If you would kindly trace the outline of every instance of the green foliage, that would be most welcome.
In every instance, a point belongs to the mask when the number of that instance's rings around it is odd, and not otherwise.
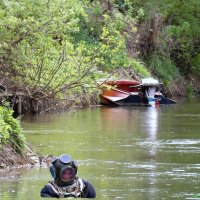
[[[0,27],[1,39],[0,44],[1,48],[0,56],[9,67],[0,73],[10,74],[10,79],[21,85],[30,86],[34,89],[29,91],[31,97],[36,98],[37,94],[35,90],[45,94],[45,96],[54,95],[62,96],[62,93],[73,93],[75,87],[77,94],[85,84],[91,85],[91,89],[99,76],[99,71],[103,71],[107,77],[106,72],[117,68],[126,67],[132,62],[127,55],[125,41],[125,34],[121,34],[131,19],[129,15],[124,15],[113,5],[113,12],[103,10],[103,6],[100,1],[81,1],[57,0],[53,1],[43,0],[45,1],[37,0],[35,1],[25,0],[19,1],[13,0],[1,2],[0,7],[1,26]]]
[[[153,13],[158,15],[159,13],[163,15],[166,23],[163,27],[168,33],[170,37],[169,41],[173,41],[170,48],[171,59],[174,64],[178,67],[181,73],[187,76],[188,73],[192,73],[200,70],[200,65],[195,64],[195,68],[193,64],[198,62],[196,62],[197,56],[196,54],[199,52],[199,46],[200,24],[200,1],[198,0],[183,1],[177,0],[172,1],[170,0],[162,0],[164,1],[156,0],[129,0],[130,3],[134,9],[135,13],[142,8],[147,18]]]
[[[134,59],[130,59],[130,62],[129,67],[130,65],[132,69],[139,74],[141,75],[139,76],[146,78],[144,77],[149,77],[151,76],[150,72],[146,69],[143,63],[138,61]]]
[[[91,53],[92,49],[86,45],[86,43],[79,41],[75,46],[73,43],[73,34],[79,31],[79,22],[80,18],[86,18],[86,15],[82,5],[79,1],[64,1],[58,0],[54,1],[42,1],[38,0],[33,2],[28,0],[16,1],[12,0],[8,4],[4,3],[1,10],[4,14],[2,17],[1,31],[2,35],[1,45],[3,50],[2,54],[12,69],[12,73],[14,72],[15,76],[10,77],[19,84],[32,86],[34,88],[40,88],[40,92],[56,93],[63,91],[80,84],[79,81],[86,77],[92,67],[94,54]]]
[[[10,109],[7,104],[7,106],[0,106],[0,145],[9,143],[14,150],[18,153],[21,154],[24,148],[24,143],[25,139],[22,133],[21,134],[21,129],[20,125],[19,120],[14,118],[13,115],[13,110]]]
[[[162,80],[165,86],[168,86],[173,80],[177,79],[179,74],[178,70],[175,65],[170,59],[170,58],[162,56],[155,54],[154,54],[149,58],[148,63],[148,65],[153,74],[154,74]]]
[[[168,27],[168,33],[169,33],[171,37],[175,39],[175,42],[173,46],[173,58],[175,62],[179,64],[179,67],[182,72],[182,73],[186,74],[191,73],[193,69],[192,65],[195,55],[199,50],[198,43],[200,32],[200,1],[196,0],[192,0],[189,4],[186,0],[182,2],[177,0],[173,1],[165,0],[167,6],[164,10],[166,14],[166,18],[170,20],[172,22],[171,23]],[[199,71],[200,70],[200,66],[195,65],[195,70]]]
[[[200,53],[196,55],[192,60],[192,69],[197,76],[199,77],[200,75]]]
[[[156,39],[156,43],[154,49],[154,50],[151,54],[147,56],[146,61],[148,67],[152,73],[152,74],[156,75],[159,79],[161,79],[165,86],[167,87],[172,82],[179,79],[180,75],[178,68],[176,66],[175,62],[171,59],[169,45],[170,45],[168,41],[169,41],[169,36],[167,35],[165,30],[161,31]]]
[[[30,96],[36,98],[35,90],[46,95],[53,95],[62,96],[66,94],[77,93],[81,93],[82,88],[86,88],[91,93],[94,86],[98,78],[103,76],[107,77],[107,72],[113,71],[113,69],[124,68],[130,66],[144,77],[150,75],[144,64],[128,56],[126,45],[127,32],[126,31],[127,27],[137,30],[136,24],[138,26],[154,14],[161,14],[164,23],[162,29],[156,29],[164,32],[169,37],[162,37],[162,33],[153,33],[153,49],[147,56],[145,61],[149,66],[150,70],[159,77],[163,79],[166,84],[179,75],[179,71],[184,74],[193,73],[200,74],[199,55],[200,15],[200,0],[191,0],[189,4],[185,1],[174,0],[176,1],[166,0],[162,1],[156,0],[125,0],[97,1],[85,0],[81,1],[75,0],[57,0],[53,1],[43,0],[22,0],[20,1],[14,0],[0,2],[0,58],[7,67],[0,71],[0,76],[7,76],[15,82],[23,86],[31,87]]]
[[[126,52],[125,42],[123,36],[120,34],[121,26],[120,22],[113,22],[113,20],[109,15],[105,14],[104,17],[103,15],[105,24],[102,29],[102,33],[100,37],[101,42],[99,42],[99,49],[98,54],[97,61],[99,61],[98,65],[100,65],[103,69],[112,70],[112,69],[127,66],[127,62],[128,60]]]
[[[180,63],[181,62],[180,66],[180,70],[184,73],[186,74],[192,70],[191,63],[192,65],[193,57],[195,56],[194,52],[196,52],[197,48],[198,48],[195,43],[197,38],[200,37],[196,35],[196,33],[200,32],[200,30],[195,29],[197,28],[191,27],[193,26],[190,22],[186,21],[184,21],[180,24],[176,25],[172,25],[168,27],[168,31],[169,35],[173,38],[176,38],[173,47],[174,54],[174,58],[173,58],[175,61]],[[198,23],[196,24],[193,25],[195,26],[199,26]]]
[[[189,98],[190,98],[194,97],[194,93],[193,86],[190,84],[189,84],[186,89],[187,95]]]

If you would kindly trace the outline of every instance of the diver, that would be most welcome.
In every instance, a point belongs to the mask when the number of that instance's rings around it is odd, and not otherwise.
[[[41,191],[41,197],[45,197],[64,198],[70,197],[79,198],[79,197],[86,198],[94,198],[96,197],[96,193],[94,188],[93,185],[86,180],[84,179],[80,179],[77,175],[78,166],[77,161],[73,160],[72,159],[69,155],[64,154],[59,157],[57,157],[53,158],[50,167],[50,172],[54,180],[45,185],[43,189]]]

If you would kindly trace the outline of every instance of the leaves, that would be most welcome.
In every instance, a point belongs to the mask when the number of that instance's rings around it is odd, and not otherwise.
[[[11,80],[27,90],[30,98],[38,100],[42,98],[60,96],[74,92],[79,93],[86,84],[91,86],[95,90],[94,84],[99,77],[108,77],[107,71],[131,65],[131,60],[128,56],[126,49],[125,38],[122,31],[131,20],[131,16],[122,14],[118,9],[113,6],[113,12],[106,11],[102,2],[96,2],[72,0],[57,0],[53,1],[43,0],[45,1],[37,0],[36,1],[24,0],[20,1],[12,0],[2,2],[0,8],[1,23],[0,29],[1,39],[0,44],[2,48],[0,56],[4,62],[8,67],[1,72],[1,77],[8,73]],[[87,90],[91,92],[93,90],[87,85]],[[137,67],[137,71],[144,71]]]
[[[13,110],[10,109],[6,106],[0,106],[0,144],[6,144],[9,142],[11,145],[16,151],[16,152],[20,153],[23,151],[25,138],[21,132],[21,129],[20,124],[18,119],[16,119],[12,116],[13,114]]]

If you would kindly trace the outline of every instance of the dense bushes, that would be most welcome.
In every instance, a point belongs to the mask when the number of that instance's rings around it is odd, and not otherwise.
[[[37,163],[36,154],[29,146],[26,142],[24,136],[21,131],[21,128],[19,119],[14,118],[13,115],[13,110],[9,107],[7,103],[6,102],[4,106],[0,106],[0,168],[17,167],[15,166],[22,165],[33,165]]]
[[[147,61],[147,67],[152,68],[152,65],[157,68],[159,69],[156,73],[159,77],[164,78],[165,82],[169,82],[171,78],[174,79],[172,72],[175,66],[176,70],[176,77],[178,72],[187,79],[192,75],[200,74],[199,56],[200,48],[200,2],[199,0],[182,1],[178,0],[170,1],[172,0],[162,0],[164,1],[156,0],[129,0],[130,5],[131,3],[132,13],[134,17],[141,8],[144,14],[139,23],[139,28],[141,39],[140,43],[145,40],[147,44],[146,45],[144,51],[141,52],[142,58]],[[158,27],[156,19],[157,16],[161,16],[162,20]],[[146,29],[140,29],[145,23]],[[145,34],[142,32],[149,33],[150,34]],[[160,70],[160,66],[161,67],[164,68]],[[163,38],[163,32],[165,36]]]
[[[6,74],[11,79],[18,82],[18,85],[32,86],[33,90],[27,87],[27,91],[32,98],[37,98],[38,92],[46,97],[64,93],[70,93],[71,89],[77,88],[77,93],[84,84],[93,86],[97,79],[101,78],[99,71],[110,71],[116,68],[126,67],[131,63],[126,52],[125,40],[122,34],[122,30],[126,26],[128,22],[125,15],[123,15],[112,5],[112,10],[106,3],[85,1],[69,1],[65,0],[47,1],[43,1],[39,0],[35,1],[26,0],[18,1],[13,0],[8,2],[4,1],[0,3],[1,23],[0,29],[1,33],[1,39],[0,44],[2,48],[0,54],[3,65],[0,75]],[[106,72],[103,76],[107,76]]]
[[[9,108],[6,106],[0,106],[0,148],[4,147],[2,146],[7,144],[11,145],[10,146],[17,154],[22,155],[23,152],[25,147],[24,145],[25,139],[22,133],[21,134],[21,129],[20,125],[19,120],[14,118],[13,115],[13,110]]]
[[[36,108],[48,98],[56,97],[64,99],[72,95],[77,97],[84,90],[87,94],[91,94],[97,91],[97,79],[110,77],[113,71],[123,68],[130,68],[137,72],[141,77],[151,76],[152,74],[160,79],[164,82],[167,87],[172,80],[178,81],[184,75],[190,83],[190,75],[195,74],[197,80],[200,74],[200,64],[199,44],[200,22],[199,18],[200,8],[200,1],[194,0],[189,2],[176,0],[175,1],[167,0],[162,1],[156,0],[123,0],[95,1],[89,0],[79,1],[57,0],[53,1],[43,0],[37,0],[35,1],[27,0],[0,1],[0,17],[1,19],[0,30],[1,39],[0,44],[0,78],[7,79],[14,84],[11,90],[24,92]]]

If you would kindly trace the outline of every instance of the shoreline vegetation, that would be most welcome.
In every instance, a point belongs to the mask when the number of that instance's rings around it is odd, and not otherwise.
[[[0,103],[1,107],[0,148],[1,158],[6,158],[16,156],[16,161],[7,160],[5,164],[12,165],[23,163],[19,158],[24,158],[24,162],[31,162],[27,156],[31,150],[26,146],[17,119],[12,118],[13,114],[37,113],[41,114],[67,111],[76,107],[82,107],[99,104],[99,88],[98,81],[104,79],[132,79],[141,80],[141,78],[154,77],[163,83],[165,96],[187,96],[191,97],[200,94],[200,15],[200,0],[191,0],[190,4],[177,0],[163,0],[123,0],[95,1],[91,0],[77,1],[57,0],[53,1],[39,0],[34,1],[26,0],[0,1],[0,17],[1,21],[0,32],[1,37],[0,46]],[[9,102],[10,109],[3,102]]]
[[[12,167],[29,165],[33,165],[36,164],[36,159],[34,159],[35,154],[31,149],[26,143],[24,135],[22,133],[19,119],[14,118],[13,115],[13,111],[9,106],[8,104],[4,104],[4,106],[0,106],[0,170],[3,169],[3,170]]]

